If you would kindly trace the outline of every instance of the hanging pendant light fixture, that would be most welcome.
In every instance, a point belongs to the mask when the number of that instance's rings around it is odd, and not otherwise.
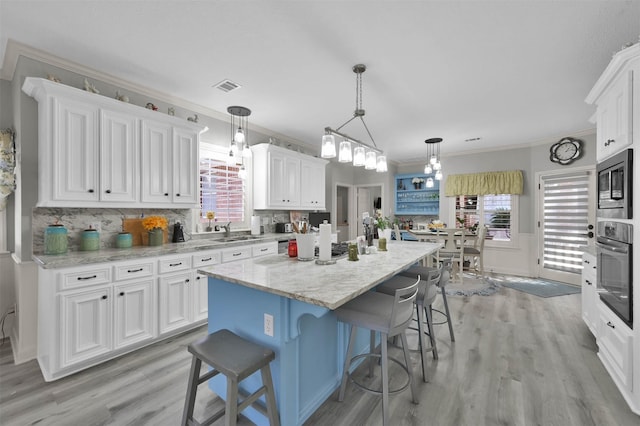
[[[440,143],[442,142],[442,138],[431,138],[424,141],[427,146],[427,161],[424,168],[424,174],[431,174],[435,172],[434,178],[437,180],[442,180],[442,166],[440,160]],[[427,180],[426,185],[428,187],[433,187],[433,180],[430,176]],[[429,185],[429,180],[431,180],[431,185]]]
[[[365,166],[365,169],[372,170],[379,172],[386,172],[387,168],[386,157],[381,150],[377,147],[373,138],[364,120],[365,111],[362,107],[362,75],[366,70],[366,66],[362,64],[356,64],[352,69],[356,76],[356,108],[352,117],[335,130],[330,127],[325,127],[325,133],[322,140],[321,158],[334,158],[336,154],[334,134],[345,139],[340,143],[339,158],[340,162],[349,162],[353,160],[353,166]],[[341,129],[355,118],[360,118],[369,137],[373,145],[370,145],[340,132]],[[356,145],[353,151],[353,157],[351,154],[351,143]]]
[[[231,117],[231,136],[230,149],[228,161],[229,165],[241,164],[238,175],[243,181],[247,175],[247,171],[244,162],[244,158],[250,158],[252,154],[249,144],[248,135],[248,117],[251,113],[251,110],[242,106],[229,106],[227,110]]]

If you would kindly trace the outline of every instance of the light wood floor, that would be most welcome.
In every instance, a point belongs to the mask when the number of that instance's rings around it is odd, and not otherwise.
[[[492,296],[448,297],[455,319],[456,343],[450,343],[446,326],[439,326],[437,330],[440,359],[429,363],[430,383],[418,382],[419,405],[411,404],[408,391],[391,397],[392,425],[536,425],[581,426],[585,425],[626,426],[640,425],[640,417],[631,412],[597,357],[595,341],[580,318],[580,294],[545,299],[504,288]],[[8,342],[0,347],[0,425],[177,425],[181,417],[190,359],[185,345],[207,332],[203,327],[69,377],[45,384],[35,361],[16,366],[12,363],[11,349]],[[349,386],[344,403],[336,402],[336,393],[308,420],[307,425],[381,425],[380,399]],[[203,396],[196,412],[213,409],[222,403],[202,385],[199,396]],[[416,376],[420,373],[419,356],[416,352],[413,358]],[[242,418],[240,424],[252,424]]]

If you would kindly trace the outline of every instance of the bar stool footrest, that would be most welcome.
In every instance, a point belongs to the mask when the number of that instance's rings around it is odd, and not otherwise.
[[[399,388],[395,389],[390,389],[387,394],[391,395],[396,394],[401,392],[408,388],[411,382],[411,376],[407,368],[403,363],[396,359],[392,357],[388,357],[388,361],[389,360],[397,364],[406,372],[407,376],[407,381],[404,385]],[[352,377],[352,373],[348,373],[348,378],[355,386],[364,391],[370,393],[377,395],[382,395],[382,390],[373,389],[369,388],[362,384],[358,382]],[[382,358],[382,355],[377,353],[364,353],[351,358],[351,363],[359,359],[364,358]]]

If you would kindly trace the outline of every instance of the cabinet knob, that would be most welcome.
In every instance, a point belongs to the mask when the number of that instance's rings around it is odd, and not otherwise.
[[[587,285],[591,286],[592,284],[589,280],[585,280],[585,281],[587,284]]]
[[[111,189],[110,191],[109,189],[105,191],[108,195],[109,194],[111,193]]]
[[[168,193],[164,193],[164,196],[168,196],[169,194]]]
[[[89,189],[88,192],[90,193],[94,193],[94,190],[93,189]]]
[[[188,283],[191,281],[189,279],[185,279],[185,282]]]
[[[101,298],[102,300],[106,300],[108,298],[107,295],[103,295]]]
[[[124,292],[120,292],[119,294],[120,296],[124,296],[126,294]]]
[[[200,280],[201,278],[202,277],[198,276],[197,275],[196,280]]]
[[[178,193],[175,195],[178,197],[181,195]]]

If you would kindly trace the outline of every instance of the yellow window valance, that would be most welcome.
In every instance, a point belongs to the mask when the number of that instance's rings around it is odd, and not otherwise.
[[[523,193],[523,175],[521,170],[513,171],[488,172],[468,174],[450,175],[446,177],[445,192],[445,196],[472,195],[503,194],[508,194],[519,195]]]

